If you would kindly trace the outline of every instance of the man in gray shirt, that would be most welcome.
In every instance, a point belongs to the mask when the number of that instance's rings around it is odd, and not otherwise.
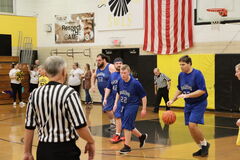
[[[159,106],[161,102],[162,97],[163,98],[165,102],[165,104],[167,104],[168,100],[169,102],[169,92],[171,79],[166,76],[165,74],[161,73],[159,69],[157,68],[156,68],[153,70],[154,74],[154,89],[156,97],[155,102],[155,106],[153,111],[154,113],[158,113],[159,111]],[[166,105],[166,110],[170,110],[170,108]]]

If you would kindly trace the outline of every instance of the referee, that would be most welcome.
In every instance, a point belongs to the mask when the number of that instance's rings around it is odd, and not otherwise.
[[[158,113],[159,111],[159,105],[161,102],[162,96],[164,100],[166,105],[166,110],[170,110],[170,109],[167,105],[168,100],[169,102],[169,92],[171,79],[170,79],[164,74],[159,72],[161,71],[157,68],[156,68],[153,70],[154,74],[154,89],[156,97],[155,102],[155,106],[153,111],[154,113]]]
[[[87,141],[85,148],[85,153],[88,152],[89,160],[91,160],[94,158],[95,146],[93,138],[87,126],[85,116],[83,111],[81,105],[80,101],[78,97],[78,93],[71,88],[63,84],[66,79],[66,64],[64,60],[60,57],[56,56],[51,56],[46,59],[44,66],[44,68],[50,81],[49,83],[43,86],[36,89],[31,93],[27,107],[26,118],[25,123],[24,152],[24,156],[23,160],[33,160],[32,150],[32,146],[34,134],[34,130],[37,126],[38,131],[39,141],[37,149],[37,160],[80,160],[80,150],[75,143],[79,136],[83,139]]]

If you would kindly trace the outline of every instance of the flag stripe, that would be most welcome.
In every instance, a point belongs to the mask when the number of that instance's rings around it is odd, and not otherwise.
[[[155,31],[155,35],[157,36],[154,36],[154,51],[152,52],[157,52],[158,50],[159,45],[158,44],[159,39],[158,34],[159,30],[157,29],[158,27],[158,5],[155,4],[154,7],[154,15],[157,15],[155,16],[154,17],[155,20],[153,21],[155,21],[154,26],[156,28]]]
[[[174,48],[173,53],[176,53],[178,50],[177,44],[178,40],[178,9],[179,11],[178,6],[178,0],[174,0]]]
[[[188,28],[189,36],[188,34],[189,38],[188,36],[189,40],[189,47],[192,47],[193,45],[193,39],[192,24],[192,19],[193,21],[192,16],[192,0],[188,0],[189,7],[188,8],[188,14],[189,12],[188,17]]]
[[[171,54],[176,53],[193,46],[192,18],[192,0],[145,0],[145,26],[144,41],[143,50],[153,52],[159,54]]]
[[[181,24],[182,28],[181,35],[181,42],[182,40],[181,50],[184,50],[185,48],[185,0],[182,0],[182,15]]]
[[[155,28],[155,23],[154,25],[155,21],[155,17],[154,14],[155,16],[154,11],[154,1],[156,0],[151,0],[151,52],[155,51],[154,50],[154,42],[155,30],[154,32]]]
[[[143,50],[147,50],[148,38],[148,3],[149,2],[145,1],[145,28],[144,39],[144,43]]]
[[[158,28],[162,28],[162,22],[161,24],[162,20],[162,1],[158,1]],[[162,37],[161,39],[162,35],[162,30],[160,29],[158,29],[158,51],[154,53],[161,53],[162,51]]]
[[[151,0],[147,0],[148,6],[148,30],[149,28],[148,33],[148,38],[147,51],[150,51],[151,41]]]
[[[161,27],[162,33],[162,43],[163,47],[162,48],[162,52],[159,54],[166,54],[166,48],[167,50],[166,45],[166,1],[163,0],[162,3],[162,13],[161,11],[162,15],[162,23],[161,21],[162,25],[162,29]],[[159,27],[158,29],[160,29]]]
[[[170,1],[165,1],[167,2],[166,5],[166,46],[167,50],[166,48],[166,54],[169,54],[170,50]]]

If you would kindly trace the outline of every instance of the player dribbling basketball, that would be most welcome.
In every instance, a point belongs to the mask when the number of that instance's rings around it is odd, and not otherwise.
[[[174,101],[182,97],[185,101],[184,113],[185,117],[185,125],[187,125],[191,134],[192,138],[193,138],[200,148],[197,152],[193,153],[193,156],[199,156],[204,157],[208,155],[208,152],[210,145],[205,139],[203,135],[203,134],[198,127],[198,124],[204,124],[204,113],[206,109],[207,105],[207,99],[208,95],[203,74],[199,70],[192,68],[192,61],[190,57],[188,56],[184,56],[179,59],[180,66],[182,71],[179,75],[178,78],[178,89],[173,99],[168,102],[168,106],[172,105]]]

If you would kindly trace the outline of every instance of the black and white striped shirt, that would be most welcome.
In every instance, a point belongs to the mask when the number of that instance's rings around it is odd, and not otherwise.
[[[31,93],[27,107],[25,126],[26,129],[33,129],[38,128],[39,141],[44,142],[64,142],[79,138],[75,130],[86,126],[86,120],[77,92],[73,89],[65,85],[63,85],[57,82],[49,82],[48,84],[43,86],[36,89]]]
[[[157,87],[158,89],[161,88],[167,87],[168,83],[167,85],[167,82],[172,80],[166,76],[166,75],[162,73],[158,76],[155,75],[154,78],[154,83]]]

